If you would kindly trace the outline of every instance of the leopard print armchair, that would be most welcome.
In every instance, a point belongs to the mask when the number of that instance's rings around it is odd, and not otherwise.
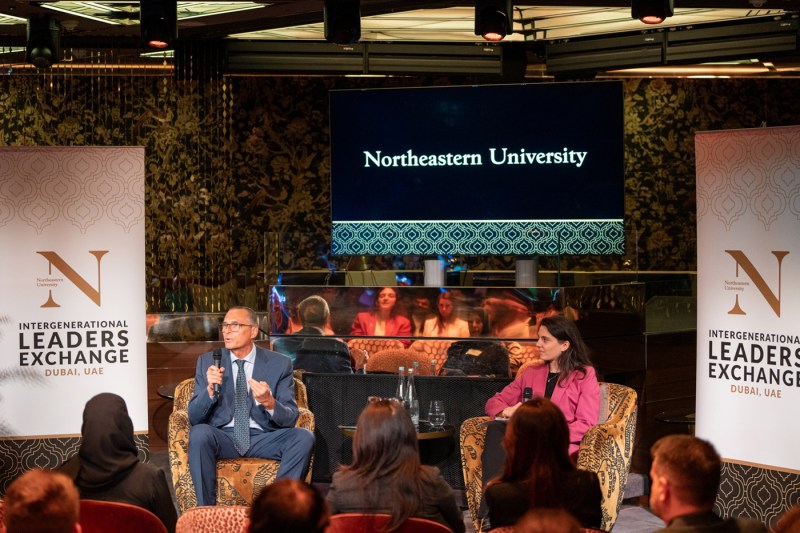
[[[191,425],[189,421],[187,409],[193,392],[194,378],[188,378],[177,385],[175,392],[173,410],[169,417],[168,438],[169,459],[178,505],[181,513],[197,505],[196,493],[189,469],[188,458],[188,444]],[[217,460],[217,505],[229,506],[234,505],[250,505],[255,497],[262,488],[275,480],[280,462],[276,460],[252,458]],[[301,427],[313,432],[315,426],[313,413],[306,408],[300,407],[296,427]],[[307,405],[307,396],[304,384],[295,376],[295,394],[299,404]],[[312,454],[307,481],[311,480],[313,461]]]
[[[637,393],[629,387],[611,383],[600,383],[601,395],[599,423],[588,430],[581,441],[577,462],[579,468],[597,473],[603,495],[601,528],[609,532],[616,521],[623,498],[633,451],[637,412]],[[477,532],[481,529],[478,511],[482,490],[482,454],[485,444],[486,428],[485,423],[491,420],[488,416],[468,418],[462,423],[460,431],[460,448],[467,503]]]
[[[248,533],[247,523],[249,512],[249,507],[243,506],[230,506],[226,507],[216,506],[200,506],[187,510],[178,519],[175,533]]]

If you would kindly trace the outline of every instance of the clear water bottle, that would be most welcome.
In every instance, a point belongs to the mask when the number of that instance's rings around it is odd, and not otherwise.
[[[404,366],[398,366],[398,381],[396,390],[395,394],[395,398],[399,401],[404,403],[406,399],[406,383],[405,370]]]
[[[410,415],[413,424],[416,428],[419,423],[419,403],[414,382],[414,368],[409,368],[406,384],[404,403]]]

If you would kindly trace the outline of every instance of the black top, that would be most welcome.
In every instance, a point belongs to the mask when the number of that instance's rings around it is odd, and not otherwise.
[[[95,396],[87,402],[83,414],[82,439],[78,455],[64,463],[59,469],[73,478],[82,498],[127,503],[148,509],[160,519],[170,532],[174,532],[177,515],[164,472],[155,466],[139,462],[132,424],[123,398],[112,393],[103,393]]]
[[[549,399],[551,398],[558,380],[560,373],[558,372],[548,372],[548,375],[546,383],[545,392],[545,397]]]
[[[509,373],[509,356],[508,351],[502,343],[494,341],[481,341],[472,340],[468,341],[456,341],[447,349],[447,359],[443,366],[442,375],[467,375],[508,377]]]
[[[583,527],[600,528],[602,516],[602,494],[598,477],[595,473],[582,470],[575,470],[564,473],[561,489],[561,500],[564,509],[575,517]],[[492,527],[512,526],[529,510],[529,487],[530,481],[519,482],[497,483],[487,487],[485,497],[489,510],[489,516]]]
[[[755,519],[749,518],[735,518],[721,519],[711,511],[703,512],[686,515],[674,518],[666,528],[658,530],[656,533],[664,532],[677,533],[696,533],[700,532],[709,533],[766,533],[767,530],[764,524]]]
[[[288,356],[293,359],[293,369],[301,369],[309,372],[332,373],[352,373],[351,361],[349,348],[346,343],[338,339],[321,335],[322,331],[315,328],[303,328],[291,336],[277,339],[273,344],[273,350]]]
[[[333,477],[326,499],[333,515],[344,513],[389,513],[389,507],[373,506],[368,503],[368,494],[373,495],[373,501],[383,502],[388,500],[395,482],[394,476],[389,475],[376,479],[368,488],[358,477],[340,472],[336,472]],[[425,484],[438,498],[420,501],[420,507],[413,512],[412,516],[431,520],[443,524],[456,533],[464,533],[465,527],[462,514],[456,503],[453,491],[435,467],[423,466],[419,474]]]

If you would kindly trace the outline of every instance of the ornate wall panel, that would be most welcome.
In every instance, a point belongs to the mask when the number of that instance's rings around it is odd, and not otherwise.
[[[727,462],[723,462],[720,488],[715,509],[721,516],[746,516],[759,519],[770,527],[774,526],[780,516],[789,508],[800,503],[800,473],[772,470],[756,466]],[[760,513],[753,517],[754,509]]]
[[[200,76],[188,71],[179,77],[120,75],[86,77],[66,75],[4,76],[0,81],[0,144],[33,145],[144,145],[147,153],[147,262],[149,311],[219,311],[238,301],[266,310],[266,288],[279,270],[346,267],[350,257],[330,257],[328,90],[341,88],[455,84],[480,82],[474,79],[416,78],[268,77],[229,78],[213,72]],[[626,254],[613,256],[542,257],[542,268],[587,269],[695,270],[696,263],[694,160],[693,145],[695,131],[800,124],[799,80],[731,80],[635,79],[625,81],[626,209]],[[513,268],[513,257],[471,256],[462,259],[471,270]],[[421,268],[419,256],[377,257],[373,268]]]

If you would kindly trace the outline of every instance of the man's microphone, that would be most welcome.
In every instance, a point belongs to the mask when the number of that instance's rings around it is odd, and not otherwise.
[[[221,364],[221,350],[217,349],[213,351],[212,359],[213,357],[213,362],[218,369],[220,368]],[[219,398],[220,390],[220,384],[216,383],[213,386],[213,394],[215,400]]]

